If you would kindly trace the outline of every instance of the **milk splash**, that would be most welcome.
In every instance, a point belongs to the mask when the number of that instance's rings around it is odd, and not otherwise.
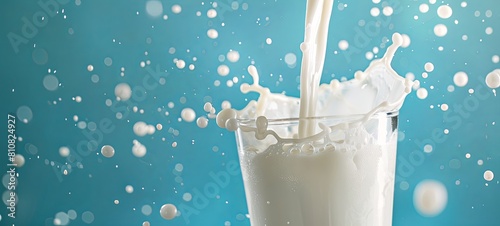
[[[396,32],[392,37],[393,44],[387,50],[383,58],[372,61],[366,71],[357,71],[353,79],[340,83],[336,78],[329,83],[318,86],[314,103],[314,114],[308,117],[300,117],[304,107],[301,103],[301,99],[284,95],[280,93],[273,93],[267,88],[259,85],[259,77],[256,67],[251,64],[248,68],[248,73],[253,77],[253,84],[244,83],[240,87],[242,93],[255,92],[260,93],[257,101],[252,100],[245,108],[239,111],[232,109],[226,109],[220,112],[217,117],[217,124],[222,128],[226,128],[231,131],[238,129],[238,121],[256,120],[256,128],[252,129],[263,139],[268,135],[273,135],[278,140],[284,139],[265,128],[268,120],[289,119],[297,118],[307,122],[315,121],[311,117],[322,117],[362,116],[353,124],[359,124],[365,121],[374,114],[381,112],[397,112],[402,105],[407,94],[411,92],[412,81],[399,76],[390,66],[395,53],[402,44],[404,38]],[[299,138],[318,137],[316,133],[309,134],[305,137],[298,131],[293,134],[289,134],[285,137]],[[313,132],[316,127],[321,128],[321,125],[308,125]],[[244,128],[248,130],[253,128]]]
[[[240,163],[243,176],[251,224],[256,225],[364,225],[384,226],[392,224],[392,213],[397,137],[397,112],[401,107],[406,96],[411,90],[412,82],[398,75],[390,66],[397,49],[403,44],[403,37],[396,32],[392,37],[393,43],[382,58],[372,61],[366,71],[357,71],[353,79],[343,82],[334,79],[328,84],[319,85],[324,63],[329,21],[334,0],[308,0],[307,6],[305,39],[300,47],[303,53],[300,80],[300,98],[291,97],[278,93],[272,93],[270,89],[260,85],[258,72],[254,65],[248,66],[248,72],[254,80],[252,84],[243,83],[240,87],[241,93],[256,92],[260,95],[257,101],[252,100],[243,110],[226,109],[219,112],[216,119],[217,125],[232,131],[236,131]]]

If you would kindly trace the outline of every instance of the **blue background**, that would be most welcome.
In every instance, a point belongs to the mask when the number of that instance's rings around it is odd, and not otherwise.
[[[290,67],[283,61],[286,53],[294,53],[300,63],[306,0],[217,1],[218,16],[211,19],[206,16],[207,10],[214,8],[209,1],[161,1],[164,13],[156,18],[146,13],[146,1],[61,0],[57,2],[58,14],[45,16],[42,25],[20,45],[12,45],[8,37],[12,33],[22,36],[23,17],[30,21],[44,10],[36,1],[5,1],[0,9],[0,70],[2,81],[0,86],[3,138],[7,135],[7,113],[15,114],[22,105],[30,108],[34,117],[26,123],[16,121],[17,153],[25,157],[25,166],[18,168],[16,219],[9,219],[6,208],[0,208],[0,225],[53,225],[55,214],[75,210],[78,216],[67,224],[86,225],[81,214],[94,216],[93,225],[141,225],[145,220],[154,225],[249,225],[241,173],[230,177],[229,183],[217,185],[217,197],[207,197],[199,206],[182,199],[187,192],[200,199],[207,195],[203,189],[216,182],[208,173],[228,173],[226,166],[237,161],[237,153],[233,134],[218,128],[212,119],[204,130],[195,124],[179,120],[181,110],[187,107],[194,109],[198,116],[207,115],[202,106],[208,100],[220,111],[222,101],[227,100],[238,109],[257,96],[239,93],[239,84],[250,81],[245,68],[254,61],[260,73],[262,84],[275,91],[297,96],[300,66]],[[429,93],[427,99],[418,99],[415,91],[409,95],[401,112],[393,225],[500,225],[500,187],[498,176],[488,183],[482,176],[487,169],[500,174],[500,130],[499,126],[500,100],[485,84],[485,76],[500,65],[492,61],[492,56],[500,54],[500,3],[494,0],[468,1],[467,7],[460,7],[461,1],[444,1],[429,5],[429,12],[421,13],[418,6],[429,1],[390,0],[377,3],[366,1],[335,1],[331,23],[323,82],[342,77],[352,78],[355,71],[365,69],[369,63],[364,54],[377,45],[380,49],[379,57],[386,51],[382,41],[396,32],[408,34],[412,45],[398,51],[392,65],[399,74],[413,73]],[[434,217],[422,217],[413,206],[413,192],[416,185],[427,178],[440,181],[448,190],[448,202],[444,212]],[[96,123],[103,137],[98,140],[98,149],[105,144],[111,145],[117,150],[113,158],[104,158],[99,151],[79,153],[77,144],[98,138],[96,130],[80,129],[73,119],[74,115],[88,124]],[[113,87],[125,81],[137,92],[128,102],[116,102]],[[132,127],[136,121],[163,125],[163,130],[141,137],[134,135]],[[175,204],[182,214],[169,221],[160,217],[159,209],[165,203]],[[53,73],[61,84],[56,91],[48,91],[43,84],[43,78]],[[453,75],[460,70],[468,73],[469,83],[464,87],[454,87]],[[369,12],[374,7],[381,9],[387,4],[394,8],[393,16],[372,17]],[[146,146],[147,154],[142,158],[135,157],[131,152],[134,138]],[[438,18],[436,11],[440,4],[450,4],[454,14],[448,19]],[[222,59],[230,49],[239,51],[240,59],[235,64]],[[178,69],[173,61],[176,57],[196,66],[194,70]],[[435,25],[441,23],[449,27],[446,37],[437,37],[433,31]],[[153,74],[166,79],[163,86],[158,80],[148,80],[154,87],[145,87],[143,79]],[[217,66],[226,63],[232,71],[225,77],[217,75]],[[426,79],[421,76],[426,62],[432,62],[435,68]],[[350,42],[348,51],[340,51],[337,44],[341,39]],[[58,151],[64,145],[72,150],[69,158],[62,157]],[[103,132],[98,125],[104,120],[111,123],[111,131]],[[211,28],[217,29],[218,39],[207,38],[207,30]],[[3,170],[7,170],[7,150],[0,157]],[[378,21],[379,29],[365,31],[367,25]],[[182,12],[176,15],[170,8],[175,4],[182,6]],[[225,84],[235,76],[240,80],[231,88]],[[147,204],[153,209],[150,215],[143,214],[141,210]],[[449,111],[443,111],[438,107],[444,103],[449,105]],[[125,191],[126,185],[134,186],[133,194]],[[433,146],[430,153],[423,152],[426,144]],[[359,40],[361,33],[368,35],[365,43]],[[144,110],[143,114],[132,110],[133,105]],[[103,61],[108,57],[113,60],[109,67]],[[95,83],[90,79],[95,73],[100,80]],[[494,29],[491,35],[484,33],[487,27]],[[458,112],[464,105],[468,106],[463,114]],[[114,103],[111,107],[106,105],[107,98]],[[486,10],[491,10],[493,16],[487,17]],[[272,44],[266,44],[266,38],[272,38]],[[87,65],[93,65],[93,72],[87,70]],[[81,103],[72,100],[81,95]],[[122,118],[117,120],[116,113],[122,113]],[[216,80],[220,81],[220,86],[213,85]],[[442,135],[446,128],[450,134]]]

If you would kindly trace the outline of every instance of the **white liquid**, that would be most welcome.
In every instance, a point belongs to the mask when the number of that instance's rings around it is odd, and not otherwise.
[[[367,70],[356,72],[354,79],[342,83],[334,79],[328,84],[319,85],[325,56],[328,27],[333,0],[309,0],[307,6],[305,40],[301,45],[302,54],[300,99],[270,92],[268,88],[259,85],[259,77],[256,67],[252,65],[248,67],[248,73],[253,77],[253,84],[243,84],[239,87],[243,93],[256,92],[260,93],[258,101],[251,101],[243,110],[224,109],[217,116],[217,125],[232,131],[238,130],[237,137],[240,161],[249,210],[251,224],[272,226],[291,225],[356,225],[384,226],[392,224],[392,212],[397,136],[393,119],[379,112],[394,112],[399,110],[406,96],[411,90],[413,82],[400,76],[389,66],[397,48],[403,44],[403,38],[399,33],[392,36],[393,43],[387,50],[383,58],[372,61]],[[311,117],[336,116],[345,117],[333,122]],[[272,119],[301,118],[293,124]]]

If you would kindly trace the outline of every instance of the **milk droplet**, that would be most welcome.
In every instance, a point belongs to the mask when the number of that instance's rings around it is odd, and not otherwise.
[[[389,6],[385,6],[382,11],[385,16],[391,16],[393,13],[393,8]]]
[[[88,71],[91,72],[94,70],[94,69],[93,65],[88,65],[87,68]]]
[[[441,106],[441,110],[443,111],[447,111],[449,108],[450,107],[446,104],[442,104]]]
[[[227,109],[231,108],[231,103],[228,101],[226,100],[222,102],[221,107],[223,109]]]
[[[105,145],[103,146],[102,146],[101,150],[101,154],[106,157],[109,158],[113,157],[115,153],[115,151],[113,147],[109,145]]]
[[[160,214],[164,219],[169,220],[174,219],[177,214],[177,209],[175,205],[171,204],[166,204],[162,206],[160,210]]]
[[[427,98],[428,94],[428,91],[424,88],[419,88],[417,91],[417,96],[419,99],[423,99]]]
[[[141,157],[145,156],[145,155],[147,151],[146,147],[136,140],[133,141],[134,144],[132,148],[132,152],[134,156],[141,158]]]
[[[133,186],[129,185],[128,184],[125,188],[125,191],[128,193],[133,193],[134,189]]]
[[[54,91],[58,89],[59,85],[59,81],[57,77],[54,75],[48,74],[50,75],[46,75],[43,80],[43,84],[46,89],[50,91]]]
[[[429,62],[424,65],[424,69],[428,72],[432,72],[434,69],[434,65],[431,63]]]
[[[214,9],[209,9],[207,12],[207,17],[210,18],[215,18],[217,15],[217,11]]]
[[[500,87],[500,69],[497,69],[491,72],[486,76],[485,81],[488,87],[492,89],[496,89],[496,88]]]
[[[211,103],[210,102],[206,102],[204,105],[204,111],[209,112],[210,112],[212,108],[213,108]]]
[[[146,122],[139,121],[135,123],[133,127],[133,132],[138,136],[144,136],[148,134],[152,134],[156,131],[154,131],[154,127],[145,123]],[[151,127],[153,127],[153,131],[151,131]]]
[[[234,62],[233,63],[238,61],[240,57],[239,52],[237,51],[232,50],[228,52],[226,58],[227,56],[227,58],[230,62]]]
[[[231,118],[227,120],[225,124],[225,128],[229,131],[236,131],[238,128],[238,124],[236,118]]]
[[[370,10],[370,14],[374,17],[376,17],[380,15],[380,9],[376,7],[374,7]]]
[[[226,123],[229,119],[234,118],[234,120],[237,116],[237,114],[235,110],[231,109],[224,109],[218,113],[216,119],[216,123],[219,127],[224,128],[226,128]]]
[[[456,86],[461,87],[463,87],[467,85],[468,81],[468,75],[464,72],[460,71],[455,74],[453,78],[453,82],[454,82]]]
[[[126,83],[121,83],[117,85],[116,84],[115,91],[115,96],[121,101],[126,101],[131,97],[132,93],[131,87]]]
[[[176,62],[176,66],[180,69],[181,69],[185,68],[186,64],[184,60],[177,60]]]
[[[436,36],[440,37],[444,37],[447,33],[447,27],[443,24],[439,24],[434,27],[434,32]]]
[[[492,62],[495,63],[495,64],[500,62],[500,57],[498,55],[494,55],[493,57],[492,55]]]
[[[230,70],[228,66],[226,65],[219,65],[217,69],[217,73],[221,76],[227,76],[230,72]]]
[[[442,6],[438,7],[437,12],[438,16],[443,19],[447,19],[451,17],[453,12],[451,7],[447,5],[440,5]]]
[[[64,146],[59,148],[59,153],[62,157],[66,157],[69,156],[70,152],[69,148]]]
[[[492,181],[494,178],[494,173],[490,170],[488,170],[484,172],[483,176],[486,181]]]
[[[431,217],[439,215],[445,208],[447,204],[448,196],[446,187],[440,182],[432,180],[426,180],[419,183],[416,187],[414,191],[413,198],[414,205],[416,209],[422,216]]]
[[[208,124],[208,119],[206,117],[202,116],[203,117],[199,117],[196,122],[198,127],[202,128],[206,128]]]
[[[409,36],[406,34],[402,34],[403,42],[401,46],[402,48],[406,48],[411,44],[411,40]]]
[[[194,110],[190,108],[184,108],[181,112],[181,117],[184,121],[189,122],[193,122],[195,119],[196,118],[196,114]]]
[[[270,38],[266,38],[266,44],[271,45],[272,43],[272,39]]]
[[[180,5],[176,4],[172,6],[171,9],[174,14],[178,14],[182,11],[182,7]]]
[[[14,159],[13,163],[17,165],[15,166],[18,167],[18,168],[24,166],[25,162],[25,160],[24,156],[20,154],[16,154],[14,158]]]
[[[426,3],[422,4],[419,6],[419,11],[422,13],[427,13],[429,9],[429,8],[428,4],[424,4]]]
[[[213,29],[209,29],[207,32],[207,36],[212,39],[216,39],[218,36],[218,34],[217,30]]]
[[[349,46],[349,45],[348,41],[344,40],[340,40],[342,41],[339,41],[338,46],[340,50],[346,50]]]
[[[163,6],[161,2],[157,0],[151,0],[146,2],[146,13],[151,16],[154,17],[160,16],[163,12]]]

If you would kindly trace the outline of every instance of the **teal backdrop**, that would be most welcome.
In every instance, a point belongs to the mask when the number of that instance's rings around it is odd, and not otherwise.
[[[176,1],[18,0],[3,1],[0,10],[0,77],[2,151],[0,157],[2,173],[0,225],[142,225],[146,221],[153,225],[250,225],[238,159],[234,135],[217,127],[213,118],[204,129],[181,119],[181,110],[192,108],[198,117],[207,115],[202,106],[209,101],[218,111],[225,100],[238,110],[258,96],[239,92],[239,84],[252,81],[245,68],[254,63],[261,75],[261,83],[274,91],[298,97],[301,52],[299,48],[304,32],[305,0],[260,0]],[[335,1],[330,27],[326,60],[322,83],[333,79],[352,78],[355,71],[368,67],[370,51],[376,59],[382,56],[394,31],[408,35],[411,41],[409,47],[399,49],[392,64],[399,74],[416,78],[429,95],[418,99],[416,90],[409,94],[400,112],[398,153],[393,222],[395,226],[500,225],[500,186],[498,176],[489,181],[483,176],[488,170],[500,176],[500,97],[485,82],[486,75],[500,67],[500,2],[495,0],[471,1],[425,1],[421,0]],[[437,216],[423,216],[416,209],[413,201],[415,187],[424,180],[436,180],[447,188],[446,208]],[[8,155],[8,113],[17,117],[15,126],[17,163],[24,157],[24,166],[15,168],[16,176],[11,179]],[[163,128],[143,137],[134,134],[133,126],[138,121]],[[128,101],[116,101],[115,86],[125,82],[131,87],[132,95]],[[178,207],[177,217],[168,221],[160,216],[160,206],[170,203]],[[141,158],[132,155],[134,139],[144,145],[148,152]],[[451,17],[445,20],[437,15],[437,8],[447,3],[453,10]],[[457,86],[453,79],[456,72],[465,72],[469,80],[464,87]],[[104,145],[111,145],[116,152],[112,158],[104,157],[99,150]],[[437,24],[444,24],[448,30],[444,37],[437,37],[433,30]],[[15,219],[9,216],[10,192],[15,192]],[[225,55],[231,50],[238,51],[240,56],[238,62],[230,62]],[[229,76],[220,76],[216,69],[223,64],[230,67]],[[350,44],[344,52],[337,44],[343,39]],[[434,70],[423,75],[427,62],[434,64]],[[206,34],[210,28],[219,32],[214,40]],[[9,190],[10,179],[16,180],[16,190]],[[225,182],[210,175],[229,175]],[[211,8],[218,14],[211,19],[206,15]],[[186,66],[181,69],[174,62],[185,60]],[[370,15],[374,7],[380,11],[378,16]]]

